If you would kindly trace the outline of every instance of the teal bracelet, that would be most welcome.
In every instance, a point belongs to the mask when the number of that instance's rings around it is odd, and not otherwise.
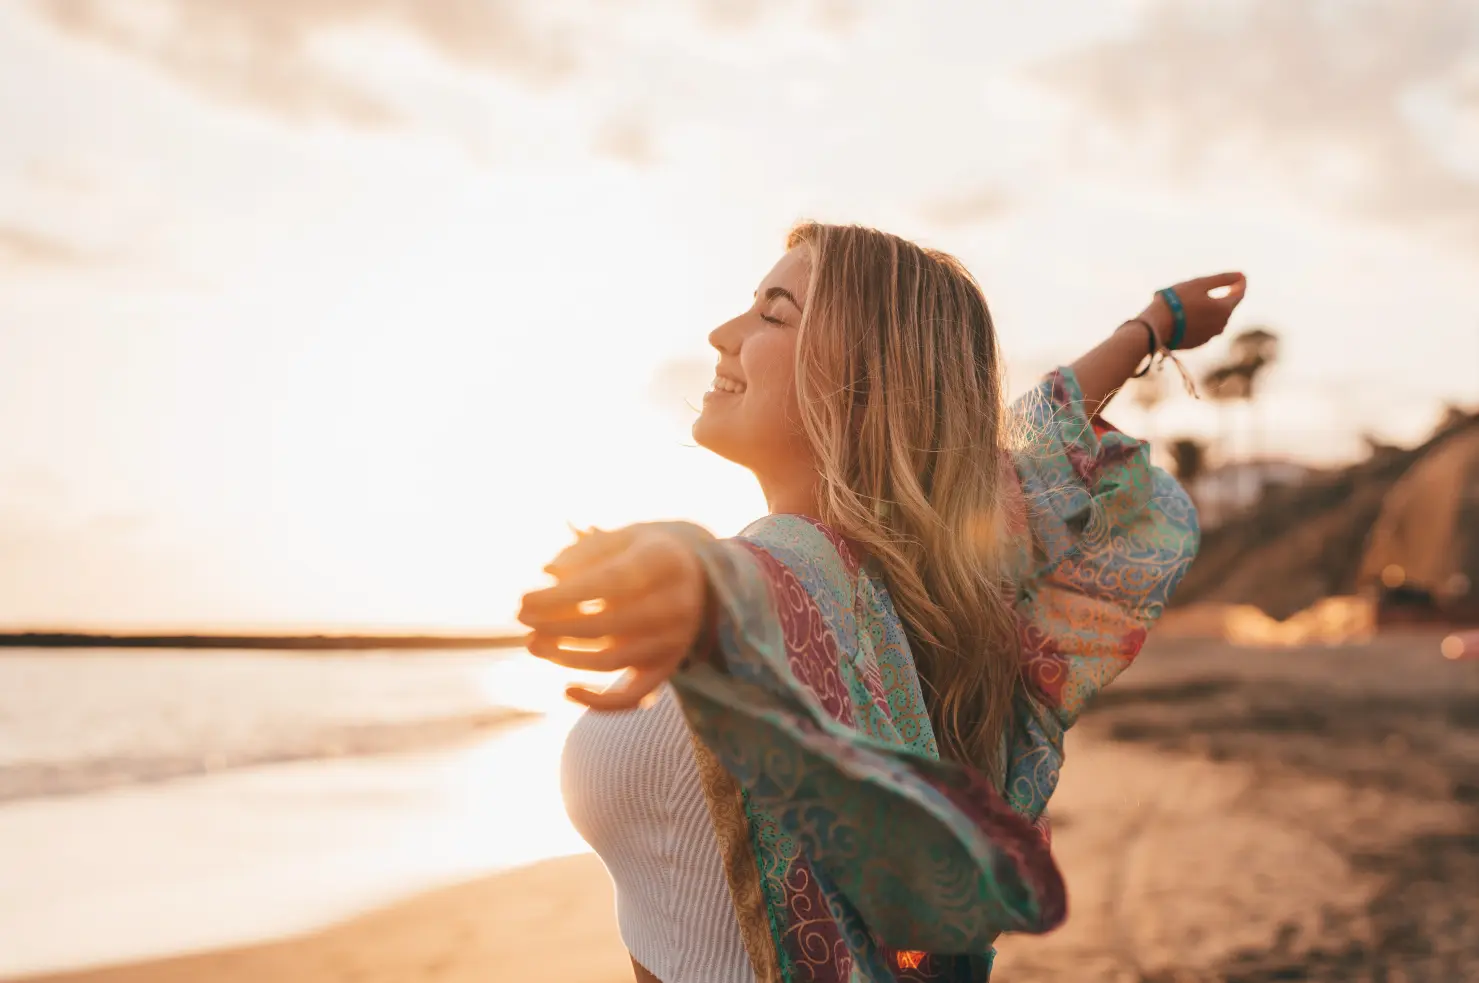
[[[1173,288],[1163,288],[1156,293],[1166,302],[1173,316],[1174,324],[1172,336],[1167,345],[1167,349],[1173,351],[1180,348],[1186,332],[1186,317],[1184,308],[1180,299]]]

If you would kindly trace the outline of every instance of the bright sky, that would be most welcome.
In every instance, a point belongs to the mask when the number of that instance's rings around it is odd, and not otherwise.
[[[1166,282],[1234,266],[1249,272],[1252,290],[1234,328],[1267,323],[1285,340],[1258,414],[1263,449],[1326,461],[1356,454],[1363,429],[1395,441],[1419,438],[1447,401],[1479,402],[1479,15],[1470,0],[1392,0],[1362,4],[1108,0],[1038,3],[728,0],[27,0],[0,6],[0,616],[4,624],[500,626],[574,523],[685,516],[731,533],[763,509],[747,477],[686,444],[690,410],[711,373],[706,331],[742,307],[798,217],[872,223],[958,253],[984,282],[1018,386],[1097,340]],[[1152,422],[1157,436],[1217,433],[1214,408],[1173,397]],[[1112,415],[1129,429],[1147,422],[1128,405]]]

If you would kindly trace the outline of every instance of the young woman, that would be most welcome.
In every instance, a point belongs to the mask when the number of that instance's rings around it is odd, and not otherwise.
[[[640,982],[986,980],[998,933],[1049,931],[1066,917],[1065,890],[1040,819],[1061,767],[1064,734],[1088,700],[1132,660],[1198,546],[1194,508],[1172,478],[1151,466],[1146,447],[1098,420],[1099,409],[1151,354],[1202,345],[1222,331],[1246,284],[1237,273],[1178,283],[1103,343],[1007,410],[995,331],[980,287],[954,258],[872,229],[806,224],[791,231],[785,254],[757,288],[751,308],[711,332],[718,370],[693,431],[699,444],[754,471],[771,513],[727,541],[686,523],[645,524],[584,535],[548,567],[557,585],[526,596],[521,613],[532,653],[571,668],[626,673],[605,693],[572,688],[570,697],[590,707],[566,744],[563,780],[571,817],[608,866],[617,890],[619,922]]]

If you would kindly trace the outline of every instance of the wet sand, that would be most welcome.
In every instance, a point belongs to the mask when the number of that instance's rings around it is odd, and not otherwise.
[[[1479,662],[1448,662],[1439,656],[1437,635],[1412,635],[1329,648],[1250,650],[1215,642],[1156,642],[1074,731],[1062,786],[1054,801],[1055,846],[1070,883],[1070,922],[1050,937],[1003,939],[997,979],[1016,981],[1425,981],[1479,980]],[[299,939],[131,966],[45,977],[51,983],[230,983],[289,979],[306,983],[556,980],[566,983],[614,983],[631,977],[612,922],[609,883],[592,857],[552,861],[428,895]]]
[[[563,858],[428,894],[311,935],[278,942],[107,969],[38,977],[52,983],[319,983],[513,983],[517,981],[568,981],[572,983],[627,983],[632,973],[614,926],[610,884],[598,861],[589,854]]]

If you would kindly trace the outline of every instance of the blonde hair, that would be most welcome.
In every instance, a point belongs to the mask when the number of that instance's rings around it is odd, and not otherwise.
[[[906,629],[942,756],[973,766],[1002,786],[1002,739],[1010,726],[1020,670],[1018,637],[1001,546],[1007,511],[1007,428],[1002,364],[988,307],[978,283],[955,258],[871,228],[804,223],[790,231],[787,246],[810,248],[810,278],[798,340],[796,378],[802,420],[820,471],[819,519],[859,544],[880,565],[891,596]]]

